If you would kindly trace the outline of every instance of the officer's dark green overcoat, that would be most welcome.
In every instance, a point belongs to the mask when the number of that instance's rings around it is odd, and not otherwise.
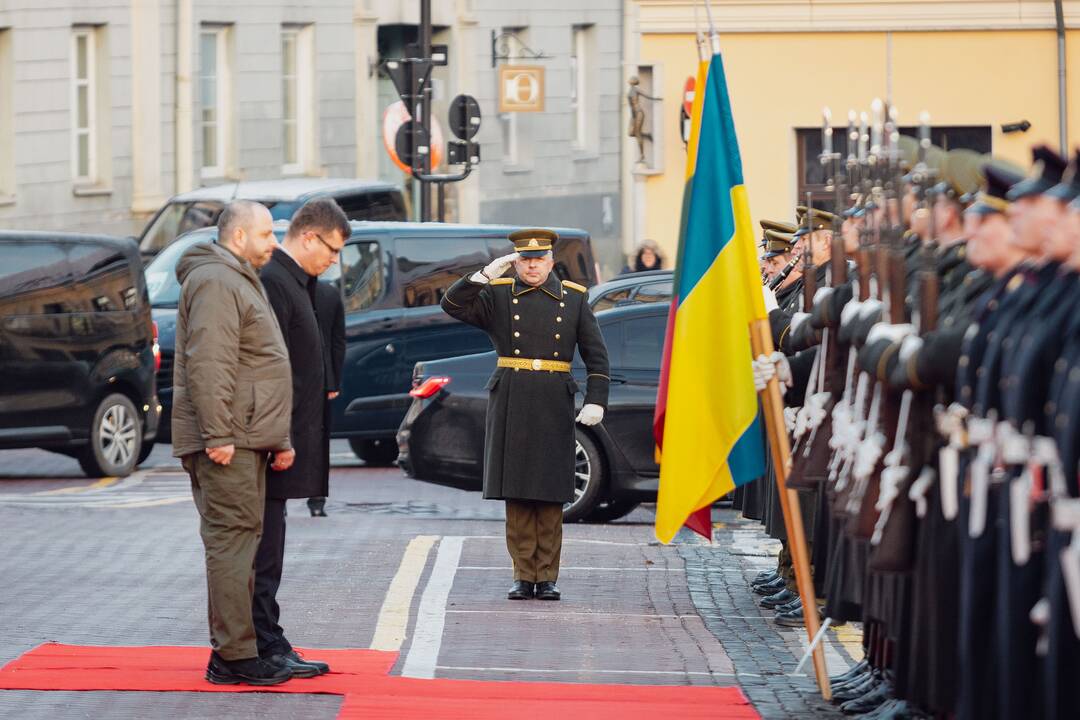
[[[484,478],[485,499],[508,499],[566,503],[574,498],[575,441],[574,436],[576,383],[570,373],[518,369],[499,367],[487,383],[489,395],[486,423]],[[583,287],[557,278],[553,273],[542,286],[534,288],[516,279],[501,278],[484,285],[463,277],[448,289],[441,302],[448,315],[487,331],[499,357],[572,361],[577,347],[588,372],[584,403],[593,403],[606,408],[609,384],[609,368],[606,348]]]

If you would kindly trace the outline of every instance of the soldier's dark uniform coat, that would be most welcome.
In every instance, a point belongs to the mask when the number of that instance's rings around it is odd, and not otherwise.
[[[573,500],[575,457],[574,419],[577,384],[570,373],[497,368],[486,386],[489,392],[485,439],[484,498],[566,503]],[[447,289],[441,307],[451,316],[486,331],[500,357],[572,361],[577,347],[588,372],[584,402],[607,407],[609,380],[608,356],[599,327],[582,286],[558,279],[553,273],[542,286],[534,288],[516,279],[499,278],[486,285],[463,278]]]

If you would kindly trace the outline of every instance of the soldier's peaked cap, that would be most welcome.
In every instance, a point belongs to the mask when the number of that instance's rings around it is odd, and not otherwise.
[[[766,244],[765,249],[764,258],[769,258],[785,254],[791,252],[794,241],[792,234],[769,229],[765,231]]]
[[[967,212],[979,215],[986,215],[1005,212],[1009,204],[1006,198],[1009,190],[1019,182],[1023,180],[1023,175],[1015,172],[1009,168],[995,161],[983,165],[983,173],[985,177],[985,188],[979,192],[974,203],[968,208]]]
[[[803,220],[798,229],[793,235],[797,238],[809,233],[824,229],[832,229],[835,217],[832,213],[812,207],[808,212],[810,217],[809,222],[809,229],[807,226],[807,221],[804,214]]]
[[[1061,182],[1066,166],[1066,161],[1048,146],[1042,145],[1033,148],[1033,169],[1031,175],[1011,188],[1008,193],[1008,200],[1014,201],[1038,195],[1043,193]]]
[[[1046,191],[1046,195],[1054,197],[1064,202],[1068,203],[1080,198],[1080,149],[1076,149],[1073,161],[1070,167],[1070,172],[1067,180],[1065,180]]]
[[[772,230],[781,233],[794,233],[797,229],[797,225],[793,223],[764,219],[759,221],[762,228],[766,231]]]
[[[558,238],[558,234],[552,230],[539,228],[528,228],[511,232],[507,238],[514,244],[515,250],[522,258],[535,257],[541,257],[552,250],[553,244]]]

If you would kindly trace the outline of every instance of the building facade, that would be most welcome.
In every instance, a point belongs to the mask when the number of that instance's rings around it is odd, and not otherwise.
[[[136,234],[169,196],[192,188],[224,182],[304,176],[379,178],[394,181],[414,195],[411,180],[390,160],[384,118],[399,96],[379,63],[403,55],[418,38],[419,0],[305,0],[229,3],[222,0],[103,0],[91,4],[64,0],[0,0],[0,227]],[[484,118],[478,136],[483,162],[468,180],[447,186],[447,220],[569,226],[588,229],[605,274],[617,272],[623,261],[620,183],[623,12],[620,0],[545,3],[541,8],[520,0],[432,0],[434,42],[449,46],[449,65],[434,69],[432,111],[446,141],[447,109],[453,97],[464,92],[478,98]],[[498,112],[498,67],[524,64],[544,68],[542,112]]]
[[[911,129],[924,109],[930,114],[936,142],[985,150],[1027,168],[1032,144],[1045,142],[1057,148],[1065,135],[1073,146],[1080,141],[1080,1],[1063,2],[1065,64],[1059,65],[1059,39],[1053,3],[1018,0],[954,0],[947,2],[903,2],[884,0],[772,0],[712,3],[715,24],[720,37],[752,214],[757,219],[792,220],[794,207],[819,180],[818,150],[823,106],[831,107],[835,126],[845,127],[849,109],[868,111],[873,98],[889,99],[899,112],[900,126]],[[627,0],[624,24],[626,55],[623,72],[649,78],[655,101],[648,122],[654,126],[645,164],[624,155],[623,178],[624,222],[632,239],[654,238],[671,258],[677,246],[679,211],[685,177],[685,149],[680,130],[680,112],[686,80],[695,74],[698,57],[696,31],[708,31],[703,4],[684,0]],[[1031,125],[1027,131],[1006,131],[1024,119]],[[1064,98],[1059,93],[1060,72],[1066,77]]]

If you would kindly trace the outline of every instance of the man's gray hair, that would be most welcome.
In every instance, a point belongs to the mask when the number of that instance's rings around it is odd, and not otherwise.
[[[248,200],[235,200],[228,203],[219,215],[217,223],[219,242],[231,240],[234,230],[249,224],[253,221],[255,210],[263,206],[259,203]]]

